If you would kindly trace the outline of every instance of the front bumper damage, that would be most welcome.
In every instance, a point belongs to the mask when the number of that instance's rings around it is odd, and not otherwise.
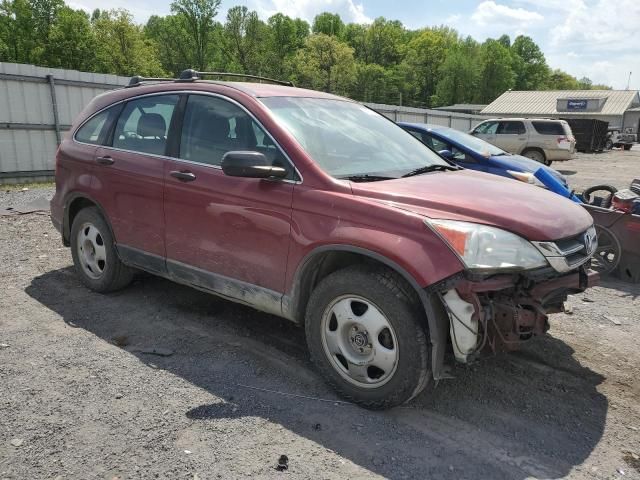
[[[496,275],[484,277],[466,273],[457,275],[427,289],[426,293],[440,308],[433,308],[437,318],[437,333],[435,337],[441,342],[449,337],[457,361],[466,363],[483,353],[515,350],[524,342],[535,336],[544,334],[549,329],[548,314],[562,312],[568,295],[582,292],[597,283],[599,276],[583,264],[578,270],[562,274],[551,269],[535,272]],[[433,373],[436,380],[448,377],[444,369],[444,345],[433,345]]]

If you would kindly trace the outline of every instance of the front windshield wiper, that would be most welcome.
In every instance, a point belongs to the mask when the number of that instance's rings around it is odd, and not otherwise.
[[[368,182],[388,180],[396,179],[398,177],[383,176],[379,175],[361,174],[356,174],[358,175],[353,175],[341,177],[338,178],[349,180],[355,182]]]
[[[455,171],[460,170],[463,168],[452,165],[434,164],[432,165],[424,166],[411,171],[401,176],[404,178],[419,175],[436,171]]]

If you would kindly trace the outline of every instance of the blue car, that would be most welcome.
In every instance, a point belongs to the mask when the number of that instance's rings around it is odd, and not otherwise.
[[[398,122],[400,126],[445,158],[465,168],[495,174],[543,187],[545,186],[533,174],[541,168],[559,180],[564,186],[568,186],[566,178],[556,170],[523,156],[510,154],[487,142],[471,135],[448,127],[437,125],[416,123]]]

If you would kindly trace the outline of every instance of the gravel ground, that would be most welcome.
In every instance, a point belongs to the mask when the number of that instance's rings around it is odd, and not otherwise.
[[[633,178],[640,178],[640,144],[636,144],[631,150],[627,151],[616,149],[603,153],[586,154],[578,152],[574,160],[553,163],[552,167],[565,174],[571,187],[579,192],[591,186],[603,184],[612,185],[619,189],[628,188]]]
[[[568,301],[574,313],[552,315],[550,334],[528,344],[521,352],[487,358],[469,367],[455,366],[455,378],[427,390],[407,406],[384,412],[371,412],[339,401],[310,365],[302,331],[285,321],[152,276],[142,275],[127,290],[103,296],[84,289],[73,272],[69,250],[64,248],[45,213],[0,218],[0,479],[271,478],[427,478],[431,479],[640,478],[640,384],[637,373],[640,362],[640,286],[610,280]],[[624,187],[633,173],[640,177],[640,152],[612,152],[556,165],[579,173],[570,176],[573,185],[589,185],[604,178]],[[52,192],[51,187],[0,193],[0,205],[18,206]],[[274,468],[282,454],[289,457],[289,470],[280,473]],[[170,356],[149,354],[152,349]]]

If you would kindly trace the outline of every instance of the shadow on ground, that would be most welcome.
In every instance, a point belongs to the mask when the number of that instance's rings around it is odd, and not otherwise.
[[[34,279],[25,291],[32,297],[61,316],[69,325],[86,330],[107,342],[116,343],[150,367],[164,369],[222,399],[214,404],[194,405],[183,413],[195,422],[213,422],[250,415],[262,417],[341,455],[364,468],[389,478],[464,478],[521,479],[532,477],[558,478],[566,475],[589,456],[603,434],[608,405],[606,398],[595,389],[604,377],[579,364],[568,345],[550,336],[536,340],[519,353],[488,358],[470,367],[457,367],[452,371],[457,378],[432,387],[407,406],[384,412],[371,412],[352,405],[337,403],[337,397],[320,379],[309,362],[302,330],[291,323],[158,278],[145,275],[124,291],[108,295],[95,294],[81,286],[71,268],[48,272]],[[167,357],[146,355],[139,347],[169,348],[176,353]]]

